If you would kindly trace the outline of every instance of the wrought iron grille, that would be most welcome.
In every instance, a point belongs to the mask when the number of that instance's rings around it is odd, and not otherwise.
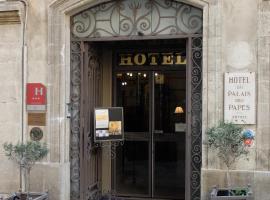
[[[169,0],[123,0],[121,1],[115,1],[98,5],[82,12],[74,16],[71,21],[72,27],[72,35],[73,39],[80,38],[96,38],[103,37],[132,36],[143,35],[147,36],[166,35],[200,34],[202,33],[202,10],[182,3]]]
[[[190,199],[193,200],[200,200],[201,190],[200,192],[201,184],[201,157],[202,149],[201,151],[202,145],[202,104],[202,37],[197,37],[192,39],[191,46],[191,118],[190,122],[191,130],[191,159],[190,168],[191,172],[190,177],[190,192],[191,190]]]
[[[80,143],[81,145],[80,138],[80,112],[81,90],[81,55],[82,57],[81,51],[81,47],[80,42],[72,42],[71,45],[71,92],[71,126],[70,149],[70,165],[71,170],[70,174],[71,184],[71,200],[79,200],[80,198],[80,156]]]

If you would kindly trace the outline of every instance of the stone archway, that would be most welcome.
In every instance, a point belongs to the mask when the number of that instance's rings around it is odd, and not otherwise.
[[[92,122],[88,113],[84,114],[85,106],[89,106],[83,102],[93,102],[90,100],[84,100],[84,91],[90,92],[95,100],[95,92],[83,89],[85,83],[84,76],[84,66],[88,70],[94,68],[91,64],[92,55],[87,55],[89,66],[85,66],[85,53],[88,53],[84,46],[84,41],[123,40],[146,39],[172,38],[187,38],[188,42],[188,73],[191,78],[188,90],[188,112],[187,119],[188,123],[187,132],[187,156],[186,195],[187,198],[196,199],[200,199],[201,154],[202,118],[202,51],[202,11],[192,6],[174,1],[166,1],[158,0],[152,1],[144,0],[146,1],[122,0],[124,1],[104,3],[87,9],[75,15],[71,19],[71,89],[71,158],[71,198],[97,199],[97,195],[98,174],[94,176],[97,180],[90,180],[94,177],[84,177],[87,173],[87,169],[96,168],[97,163],[89,163],[89,156],[98,156],[85,149],[94,142],[91,128],[86,130],[85,121]],[[94,82],[94,76],[88,80],[95,85],[99,84]],[[85,157],[86,153],[91,155]]]
[[[66,98],[60,99],[57,98],[60,90],[66,87],[69,87],[69,64],[70,66],[69,56],[70,52],[69,47],[69,32],[70,28],[69,23],[69,17],[75,13],[103,2],[105,1],[94,2],[89,0],[89,1],[70,0],[66,1],[61,0],[57,0],[50,5],[49,24],[49,43],[50,49],[49,55],[50,77],[50,82],[57,84],[58,80],[66,80],[60,83],[59,89],[57,88],[51,87],[51,91],[48,95],[48,98],[55,104],[60,104],[64,105],[69,102]],[[204,13],[208,13],[208,9],[209,5],[206,0],[191,0],[186,2],[204,8]],[[65,107],[59,111],[61,112],[51,111],[50,115],[53,117],[61,116],[66,118]],[[63,131],[59,133],[67,138],[69,138],[69,131]],[[77,176],[78,171],[74,170],[74,174],[71,173],[72,178]],[[78,189],[77,186],[71,185],[71,191]],[[200,199],[199,193],[191,199]],[[70,160],[72,166],[75,162],[80,162],[77,160]],[[195,53],[198,49],[195,45],[192,52]],[[204,24],[207,24],[208,18],[204,18]],[[55,131],[55,127],[51,125],[51,131]],[[63,71],[57,70],[59,67],[63,67]],[[204,46],[206,47],[207,40],[204,40]],[[202,62],[198,60],[193,60],[195,66],[197,61]],[[194,175],[193,178],[198,178],[198,175]],[[203,56],[207,55],[207,51],[205,51]],[[193,101],[198,102],[198,97]],[[64,145],[69,147],[69,142]],[[208,27],[204,32],[208,33]],[[63,123],[69,124],[69,120]],[[194,143],[196,150],[198,146]],[[203,37],[208,37],[207,33]],[[204,63],[207,63],[206,59],[204,59]],[[208,71],[205,67],[203,71]],[[69,96],[68,92],[66,92],[66,96]],[[195,186],[198,188],[195,183],[192,185]],[[201,57],[195,59],[201,59]],[[194,124],[196,124],[196,119]],[[196,70],[193,72],[196,73]],[[197,158],[196,156],[193,158]]]

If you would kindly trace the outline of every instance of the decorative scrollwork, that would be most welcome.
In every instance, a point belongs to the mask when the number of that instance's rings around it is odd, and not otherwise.
[[[101,4],[84,11],[72,17],[71,21],[72,27],[72,35],[74,39],[79,38],[115,37],[122,36],[130,37],[140,35],[153,36],[158,35],[202,34],[202,10],[186,4],[170,0],[122,0]]]
[[[125,0],[121,1],[117,1],[104,4],[89,9],[77,15],[72,18],[72,30],[73,38],[115,37],[120,36],[135,36],[140,32],[144,35],[185,34],[194,34],[202,32],[202,12],[198,9],[181,3],[168,0],[164,1],[160,0]],[[200,37],[192,38],[192,48],[191,57],[192,59],[191,68],[191,162],[190,187],[191,195],[190,199],[200,199],[201,152],[202,98],[202,40]],[[81,53],[80,42],[71,42],[71,139],[71,150],[70,154],[71,168],[71,200],[80,200],[80,118],[81,84]],[[100,80],[100,67],[98,59],[97,61],[98,54],[89,47],[89,69],[88,71],[90,79],[95,83]],[[123,142],[113,142],[109,146],[103,143],[93,144],[93,136],[90,132],[87,136],[88,143],[87,147],[88,155],[93,157],[93,149],[97,149],[97,147],[106,148],[111,148],[111,158],[115,158],[117,146],[123,145]],[[100,199],[99,192],[92,194],[93,190],[89,188],[88,199]],[[92,98],[95,94],[95,101],[93,106],[96,106],[98,101],[98,95],[96,95],[100,88],[96,87],[93,91]]]
[[[122,146],[124,145],[124,141],[111,141],[106,142],[101,142],[95,143],[95,147],[99,147],[103,148],[104,151],[105,149],[109,150],[110,154],[109,154],[111,157],[111,159],[115,159],[116,157],[116,149],[118,146]]]
[[[102,197],[102,195],[98,184],[94,184],[90,186],[88,186],[86,193],[86,200],[100,200]]]
[[[124,199],[119,197],[118,198],[116,191],[114,190],[110,190],[112,191],[103,191],[103,195],[104,193],[103,198],[103,199],[110,200],[119,200]]]
[[[81,71],[80,67],[81,63],[81,53],[80,42],[72,42],[71,45],[71,136],[70,141],[71,139],[70,152],[70,160],[71,170],[70,174],[71,178],[71,200],[80,200],[80,165],[79,167],[80,159],[80,101],[81,75]]]
[[[190,199],[200,199],[200,185],[201,163],[201,155],[202,149],[201,151],[202,119],[202,37],[197,37],[192,39],[192,53],[191,86],[191,143],[191,175],[190,179],[191,183],[190,187],[191,191],[191,195]]]
[[[101,64],[99,56],[100,52],[98,47],[94,45],[89,45],[88,48],[87,59],[88,67],[87,65],[88,81],[89,83],[88,88],[89,86],[88,91],[89,93],[88,98],[89,98],[93,99],[92,100],[91,102],[90,99],[87,100],[90,111],[91,110],[100,105],[100,91],[101,71]],[[94,136],[93,127],[93,123],[89,123],[91,124],[90,129],[86,134],[85,137],[87,140],[87,144],[86,149],[87,147],[88,158],[90,158],[92,154],[96,154],[96,147],[94,143]],[[92,112],[89,113],[90,121],[92,122],[94,117]]]

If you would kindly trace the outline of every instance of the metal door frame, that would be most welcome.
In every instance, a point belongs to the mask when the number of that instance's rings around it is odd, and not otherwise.
[[[187,71],[190,82],[187,89],[188,108],[187,115],[187,123],[189,124],[187,128],[186,147],[187,178],[186,179],[186,199],[199,200],[201,195],[200,190],[201,171],[202,135],[202,36],[196,37],[187,37],[187,65],[188,63]],[[71,139],[71,145],[70,149],[71,161],[71,185],[73,193],[71,193],[71,199],[78,199],[80,195],[74,191],[79,191],[80,191],[80,176],[83,176],[82,172],[80,169],[82,162],[80,150],[77,146],[81,146],[80,138],[80,121],[81,77],[80,72],[81,74],[82,55],[81,42],[71,42]]]
[[[180,38],[186,40],[186,53],[187,57],[186,74],[186,117],[187,128],[186,135],[186,157],[185,161],[186,165],[185,171],[188,176],[186,176],[185,181],[186,199],[190,199],[195,200],[200,199],[200,191],[201,157],[201,138],[202,126],[201,128],[202,120],[202,54],[202,37],[187,37],[185,38]],[[139,68],[130,66],[121,69],[117,71],[114,66],[113,75],[117,72],[122,71],[138,71]],[[139,70],[148,72],[153,73],[153,69],[149,69],[148,67]],[[150,98],[149,102],[153,101],[153,88],[151,89]],[[115,87],[115,79],[114,77],[113,86],[113,94],[117,93],[116,92]],[[154,114],[153,102],[150,115]],[[150,195],[153,194],[153,186],[149,188],[151,189]],[[175,68],[172,70],[168,68],[167,70],[165,69],[164,71],[172,71],[176,70]],[[151,115],[150,120],[155,120]],[[153,141],[153,134],[151,134],[151,138]],[[153,78],[148,80],[153,82]],[[149,127],[149,133],[152,131]],[[151,160],[150,164],[154,163]],[[149,121],[150,124],[154,122]],[[153,173],[151,176],[153,180]],[[155,70],[159,72],[159,69]],[[151,83],[152,87],[154,83]],[[115,99],[112,100],[115,102]],[[151,158],[153,158],[150,154]]]
[[[179,69],[175,69],[171,70],[170,67],[165,67],[161,70],[148,69],[148,67],[142,68],[141,66],[139,67],[126,67],[126,70],[118,70],[114,69],[113,74],[113,105],[116,106],[116,95],[117,97],[116,88],[116,76],[114,76],[118,73],[122,73],[126,71],[131,72],[137,72],[148,73],[149,77],[148,79],[150,87],[149,94],[149,107],[151,107],[149,110],[149,128],[148,132],[149,134],[149,138],[145,141],[149,141],[148,148],[149,164],[148,168],[149,179],[148,183],[149,185],[148,196],[146,197],[144,195],[132,194],[127,194],[123,195],[121,194],[117,194],[117,191],[115,190],[116,184],[116,173],[115,169],[116,165],[115,161],[116,157],[112,157],[112,186],[115,193],[117,195],[125,197],[134,195],[134,197],[140,198],[140,197],[159,199],[163,199],[161,198],[168,199],[174,196],[163,197],[155,196],[154,193],[155,190],[154,185],[155,177],[154,173],[155,171],[155,167],[154,160],[156,151],[154,145],[155,140],[154,140],[155,112],[155,104],[154,91],[155,93],[154,84],[154,77],[155,77],[154,73],[157,72],[180,72],[184,70]],[[189,81],[187,75],[187,67],[185,68],[186,76],[186,96],[187,94],[187,86]],[[185,173],[187,171],[186,167],[185,169]],[[185,149],[185,154],[187,150],[188,149]],[[186,158],[185,160],[185,166],[186,164]],[[186,143],[188,141],[185,141],[185,145]],[[139,133],[143,133],[145,132],[141,132]],[[117,155],[115,152],[115,156]],[[187,109],[187,104],[186,107]],[[187,118],[187,113],[186,116]]]

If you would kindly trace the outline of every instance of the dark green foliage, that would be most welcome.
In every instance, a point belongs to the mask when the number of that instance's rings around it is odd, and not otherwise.
[[[221,122],[219,125],[211,128],[207,131],[208,138],[207,143],[209,147],[215,150],[217,150],[218,157],[224,162],[229,170],[233,163],[234,164],[237,159],[244,155],[245,157],[248,153],[248,152],[247,148],[244,143],[244,138],[242,133],[243,129],[241,126],[233,124],[234,123],[227,123]]]
[[[236,189],[224,189],[218,190],[217,195],[218,196],[246,196],[247,194],[248,193],[246,188],[238,188]]]
[[[24,168],[29,169],[35,164],[35,162],[40,160],[45,157],[48,153],[48,149],[45,143],[41,144],[40,142],[34,141],[29,141],[26,143],[16,143],[18,144],[14,145],[11,143],[6,143],[3,145],[6,155],[9,159],[15,160],[20,166]]]
[[[246,196],[247,194],[247,190],[242,188],[243,189],[239,188],[241,189],[237,189],[231,190],[232,195],[230,196]]]

